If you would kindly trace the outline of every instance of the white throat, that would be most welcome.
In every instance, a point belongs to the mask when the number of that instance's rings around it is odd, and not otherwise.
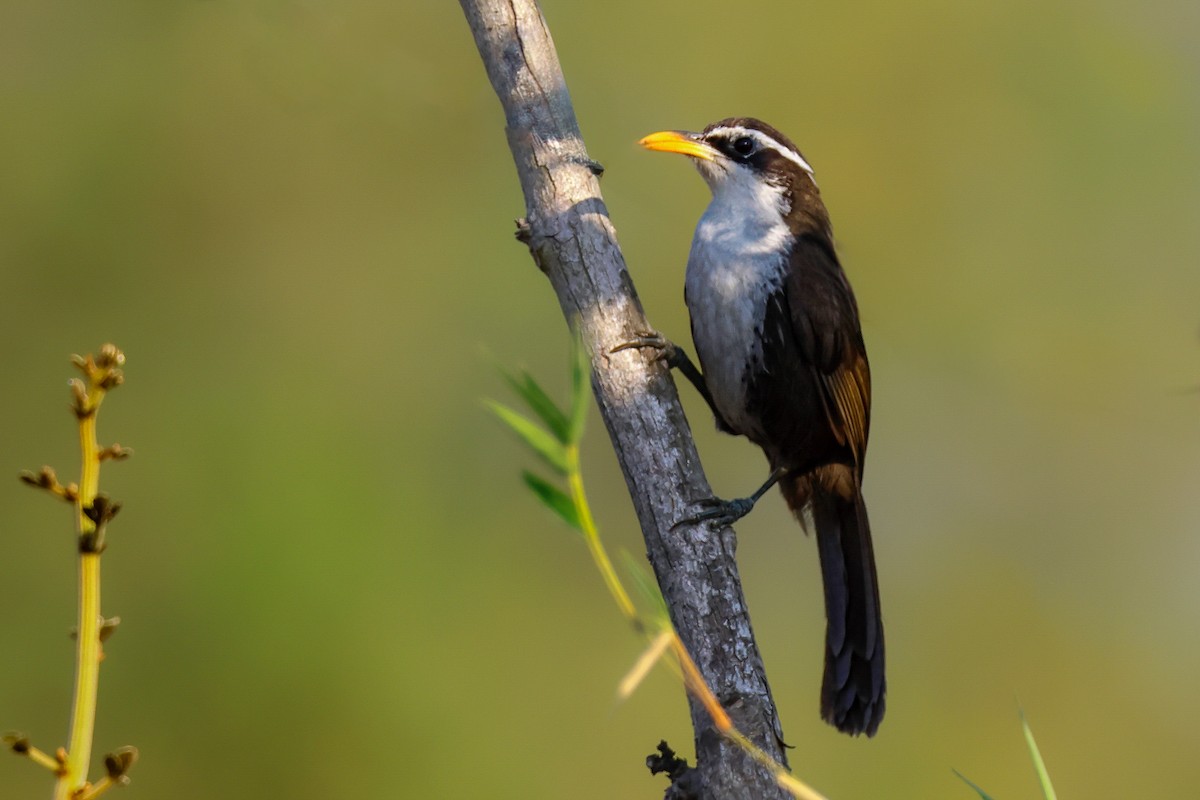
[[[713,191],[713,198],[697,225],[687,266],[685,297],[691,317],[694,342],[709,389],[722,416],[739,433],[748,434],[751,423],[745,412],[750,365],[761,362],[763,325],[768,300],[782,284],[793,237],[785,221],[787,201],[782,187],[765,182],[748,169],[738,166],[718,171],[706,163],[701,170]]]

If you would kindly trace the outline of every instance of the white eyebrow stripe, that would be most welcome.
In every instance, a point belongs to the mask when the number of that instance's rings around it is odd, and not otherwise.
[[[741,127],[722,127],[711,130],[708,134],[721,134],[733,136],[746,136],[756,139],[763,147],[770,147],[775,150],[781,155],[797,165],[811,176],[816,176],[813,168],[797,153],[790,148],[784,146],[772,137],[760,131]]]

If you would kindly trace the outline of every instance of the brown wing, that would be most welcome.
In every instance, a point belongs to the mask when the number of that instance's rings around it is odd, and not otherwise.
[[[839,442],[849,447],[860,470],[864,459],[869,431],[871,389],[869,366],[862,337],[855,298],[831,245],[820,236],[801,236],[794,247],[787,280],[787,295],[792,325],[802,357],[813,372],[830,427]]]

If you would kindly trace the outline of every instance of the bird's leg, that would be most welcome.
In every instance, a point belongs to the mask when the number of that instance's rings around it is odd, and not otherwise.
[[[641,332],[633,339],[610,349],[611,354],[627,349],[650,348],[658,351],[657,357],[671,368],[678,369],[694,386],[708,404],[717,421],[718,428],[731,433],[736,433],[726,422],[714,402],[703,375],[691,360],[685,351],[658,332]],[[694,524],[706,521],[716,521],[723,525],[730,525],[750,512],[756,503],[786,472],[786,468],[779,468],[772,472],[766,482],[750,496],[726,501],[715,497],[699,501],[699,505],[704,506],[706,510],[676,522],[673,528],[688,524]]]
[[[658,351],[657,358],[665,363],[668,367],[679,370],[692,384],[704,399],[712,411],[722,429],[728,429],[721,414],[716,407],[703,375],[684,350],[656,331],[639,333],[635,338],[611,349],[610,354],[629,349],[651,348]]]
[[[704,506],[706,510],[676,522],[671,529],[686,525],[692,525],[707,521],[715,521],[721,526],[728,526],[745,516],[751,511],[759,499],[787,473],[787,469],[782,467],[774,470],[764,484],[750,496],[731,500],[724,500],[714,497],[699,501],[698,505]]]

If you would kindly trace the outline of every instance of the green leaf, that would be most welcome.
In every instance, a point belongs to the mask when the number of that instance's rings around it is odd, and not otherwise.
[[[622,550],[621,554],[626,570],[631,576],[640,593],[650,606],[655,609],[658,617],[662,620],[669,620],[669,611],[657,582],[644,558],[638,559],[626,550]]]
[[[565,492],[538,476],[528,471],[522,471],[522,478],[526,485],[538,498],[544,505],[556,514],[571,527],[578,531],[582,530],[576,509],[571,499]]]
[[[515,392],[520,396],[560,443],[569,444],[570,425],[566,415],[545,392],[531,375],[523,371],[519,376],[506,372],[502,372],[503,376]]]
[[[568,461],[565,447],[551,434],[517,412],[495,401],[487,400],[487,404],[491,411],[553,468],[565,476],[568,472]]]
[[[1023,710],[1021,710],[1020,715],[1024,734],[1043,794],[1046,800],[1056,800],[1056,793],[1052,785],[1046,766],[1038,748],[1031,729]]]
[[[954,769],[955,776],[956,775],[980,795],[981,800],[995,800],[978,786],[967,778],[961,773]]]
[[[582,439],[591,394],[590,371],[590,360],[577,327],[573,332],[572,342],[571,389],[571,409],[567,443],[576,444]]]

